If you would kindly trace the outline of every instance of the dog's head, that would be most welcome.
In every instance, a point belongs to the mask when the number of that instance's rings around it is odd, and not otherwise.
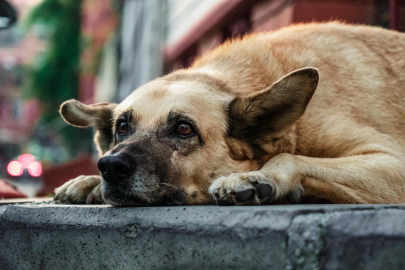
[[[120,104],[106,104],[85,105],[75,100],[69,100],[61,105],[61,114],[67,123],[80,127],[94,126],[96,130],[95,141],[101,156],[98,166],[103,179],[102,193],[106,202],[115,205],[170,205],[193,204],[212,204],[213,200],[208,193],[209,186],[214,179],[234,173],[257,170],[269,159],[280,151],[280,147],[286,147],[278,143],[303,113],[315,90],[318,82],[318,72],[312,68],[304,68],[288,74],[267,88],[248,96],[234,96],[226,84],[213,76],[195,71],[179,71],[153,81],[136,90]]]

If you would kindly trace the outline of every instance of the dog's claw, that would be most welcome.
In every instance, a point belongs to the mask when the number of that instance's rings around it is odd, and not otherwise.
[[[253,189],[247,189],[242,191],[236,192],[236,200],[239,202],[244,202],[249,200],[252,196],[254,192],[253,193]]]
[[[259,183],[256,187],[258,194],[259,199],[262,199],[270,195],[273,191],[273,187],[271,185],[267,184]]]
[[[214,190],[213,193],[215,197],[215,199],[217,199],[218,201],[219,195],[219,188],[218,188]]]
[[[91,204],[94,200],[95,202],[95,195],[93,194],[89,194],[86,200],[86,204]]]
[[[256,185],[258,182],[257,178],[254,176],[249,176],[249,178],[248,178],[250,182],[254,185]]]

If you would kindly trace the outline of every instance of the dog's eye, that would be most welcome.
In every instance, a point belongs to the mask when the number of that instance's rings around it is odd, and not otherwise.
[[[193,134],[193,130],[189,124],[185,123],[181,123],[179,124],[178,124],[174,131],[175,131],[176,134],[182,136],[188,136]]]
[[[122,122],[121,122],[118,124],[117,131],[122,134],[127,133],[128,131],[128,123],[124,121]]]

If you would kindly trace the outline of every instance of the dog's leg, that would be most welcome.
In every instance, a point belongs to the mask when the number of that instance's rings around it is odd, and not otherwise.
[[[78,177],[67,182],[60,187],[55,189],[55,195],[54,200],[64,203],[68,203],[81,204],[85,203],[89,204],[94,203],[102,203],[103,201],[101,191],[101,176],[96,175],[88,176],[83,175]]]
[[[381,153],[375,153],[338,158],[314,158],[284,154],[278,155],[266,163],[261,170],[245,173],[237,173],[226,177],[222,177],[214,181],[209,190],[215,201],[221,205],[239,205],[268,203],[285,196],[298,200],[300,190],[306,194],[325,199],[333,203],[405,203],[405,163],[392,155]]]

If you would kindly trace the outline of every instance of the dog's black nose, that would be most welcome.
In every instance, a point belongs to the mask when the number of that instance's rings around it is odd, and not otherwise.
[[[98,168],[104,180],[108,182],[114,183],[118,183],[127,178],[134,172],[135,166],[134,162],[131,162],[131,158],[122,153],[117,155],[109,155],[104,157],[99,160],[98,164]]]

